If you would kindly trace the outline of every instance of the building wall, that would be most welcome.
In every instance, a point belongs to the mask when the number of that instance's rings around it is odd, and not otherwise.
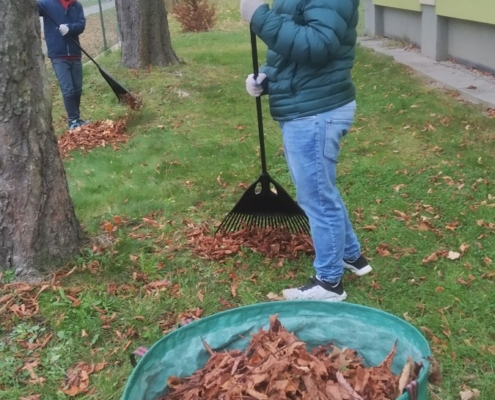
[[[486,70],[495,71],[495,25],[484,24],[458,19],[449,19],[448,24],[448,56],[466,64]]]
[[[389,7],[383,9],[383,35],[389,37],[407,41],[408,42],[416,44],[417,46],[421,46],[421,13],[413,11],[401,10],[394,8],[387,8]]]
[[[435,3],[437,15],[458,19],[466,20],[488,24],[495,24],[495,0],[436,0]]]
[[[495,0],[363,0],[365,33],[371,36],[383,36],[408,41],[420,47],[422,54],[438,61],[453,58],[468,65],[495,72]]]

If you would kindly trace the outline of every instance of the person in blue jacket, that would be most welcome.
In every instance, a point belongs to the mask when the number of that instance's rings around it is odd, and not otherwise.
[[[81,51],[77,44],[79,44],[79,35],[84,32],[86,22],[82,5],[76,0],[37,0],[37,5],[40,16],[43,17],[43,26],[47,50],[61,90],[66,111],[69,129],[74,129],[88,123],[80,118],[80,104],[83,84],[82,57]]]
[[[347,296],[341,281],[345,268],[360,276],[369,273],[372,269],[365,257],[361,254],[360,244],[353,229],[336,184],[336,166],[342,137],[350,131],[356,108],[355,89],[351,76],[356,47],[359,0],[274,0],[272,8],[261,0],[240,0],[240,10],[242,18],[251,24],[252,31],[268,46],[266,62],[256,78],[251,73],[246,80],[246,91],[253,96],[268,94],[271,115],[280,125],[282,132],[284,151],[291,177],[296,188],[298,203],[308,216],[315,250],[314,266],[316,274],[306,286],[283,290],[284,299],[309,299],[333,301],[343,301]]]

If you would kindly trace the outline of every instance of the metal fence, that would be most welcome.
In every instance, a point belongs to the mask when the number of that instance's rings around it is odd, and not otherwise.
[[[118,43],[120,37],[114,0],[79,0],[84,9],[86,20],[86,27],[85,31],[80,37],[81,45],[87,53],[94,57],[108,50]]]

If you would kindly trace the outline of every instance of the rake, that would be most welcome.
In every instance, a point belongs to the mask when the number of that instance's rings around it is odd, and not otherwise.
[[[221,223],[216,232],[238,231],[244,226],[252,226],[260,228],[282,228],[292,233],[304,233],[309,235],[309,224],[307,216],[298,204],[292,198],[281,185],[272,178],[267,171],[263,129],[261,101],[260,97],[256,97],[256,103],[262,172],[258,178],[245,192],[238,202]],[[250,29],[253,66],[255,80],[259,73],[258,64],[256,37],[255,33]]]
[[[104,70],[100,66],[80,45],[72,36],[67,35],[73,42],[95,65],[98,69],[100,73],[105,80],[111,88],[117,97],[120,102],[125,104],[129,106],[133,109],[138,109],[141,105],[141,100],[139,99],[129,91],[108,73]],[[59,25],[50,15],[45,12],[42,14],[47,17],[50,21],[58,27]]]

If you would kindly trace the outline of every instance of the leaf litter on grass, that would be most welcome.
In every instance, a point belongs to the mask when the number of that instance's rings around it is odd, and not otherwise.
[[[269,330],[260,329],[252,338],[245,352],[236,349],[222,352],[214,352],[205,341],[203,343],[210,356],[204,368],[200,369],[189,377],[169,376],[166,385],[170,392],[159,400],[181,399],[185,400],[200,399],[211,400],[215,399],[228,400],[244,399],[265,400],[287,399],[338,400],[392,400],[400,396],[404,387],[418,377],[422,364],[408,359],[400,375],[394,375],[390,369],[397,350],[397,342],[383,361],[376,367],[366,367],[356,350],[347,348],[339,349],[332,342],[308,351],[305,343],[284,328],[276,315],[271,315]]]
[[[189,245],[192,249],[194,254],[201,258],[209,260],[220,260],[243,253],[243,248],[273,259],[278,259],[281,264],[285,260],[294,260],[301,254],[314,255],[314,249],[311,237],[305,234],[294,234],[287,231],[286,229],[278,227],[271,227],[261,228],[254,226],[244,225],[240,230],[233,232],[223,232],[215,234],[211,234],[209,225],[205,223],[197,225],[189,223],[185,232]]]
[[[93,122],[74,129],[66,131],[58,140],[58,144],[60,152],[63,158],[68,157],[69,153],[74,150],[79,149],[86,152],[97,147],[101,147],[112,146],[114,150],[118,149],[117,143],[124,143],[128,141],[129,137],[126,132],[126,128],[127,118],[123,118],[116,121],[109,120]]]

